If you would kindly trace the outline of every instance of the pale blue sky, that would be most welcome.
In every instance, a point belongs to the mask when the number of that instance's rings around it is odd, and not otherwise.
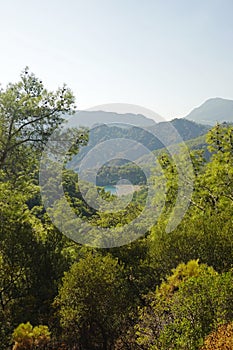
[[[112,103],[126,103],[142,105],[168,118],[185,116],[189,111],[211,97],[220,97],[233,99],[233,0],[78,0],[36,0],[1,0],[0,15],[1,50],[0,55],[0,82],[4,85],[8,82],[17,80],[22,69],[28,65],[33,72],[42,79],[48,87],[53,89],[65,82],[74,92],[77,98],[78,109],[85,109],[99,104]]]

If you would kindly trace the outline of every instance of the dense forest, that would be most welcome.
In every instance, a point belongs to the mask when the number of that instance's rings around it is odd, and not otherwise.
[[[59,231],[51,221],[41,199],[39,181],[39,172],[41,153],[50,136],[64,122],[64,115],[71,114],[76,110],[74,95],[66,85],[53,92],[47,90],[42,81],[26,68],[17,83],[10,83],[0,92],[0,349],[5,350],[49,349],[54,350],[188,350],[233,349],[233,192],[233,127],[225,124],[215,126],[205,135],[208,148],[208,159],[203,150],[189,150],[194,172],[194,188],[188,209],[182,221],[172,232],[166,233],[166,226],[176,202],[178,188],[177,171],[173,158],[166,152],[159,154],[158,161],[166,179],[166,197],[162,213],[156,223],[143,237],[123,246],[104,249],[79,244]],[[97,225],[104,228],[121,227],[124,235],[124,226],[140,214],[145,206],[148,187],[142,173],[136,181],[141,185],[126,208],[114,213],[105,213],[91,207],[83,200],[78,174],[65,166],[88,141],[88,130],[66,129],[78,142],[69,150],[63,170],[62,178],[65,195],[75,215],[93,225],[93,236]],[[63,210],[63,202],[58,197],[52,212],[59,218]],[[111,202],[115,197],[99,188],[103,200]],[[130,177],[135,178],[135,166],[131,164],[127,169]],[[156,173],[150,185],[159,186],[161,179]],[[55,183],[50,183],[49,190],[57,191]],[[105,184],[99,172],[100,186]],[[89,189],[88,182],[81,186]],[[123,172],[121,164],[118,171]]]

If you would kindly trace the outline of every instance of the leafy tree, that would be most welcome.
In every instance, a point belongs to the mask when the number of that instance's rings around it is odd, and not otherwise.
[[[209,276],[215,276],[216,272],[211,268],[203,264],[198,265],[198,261],[191,261],[186,264],[179,264],[171,276],[168,276],[166,280],[162,282],[161,286],[156,288],[155,292],[150,292],[146,297],[146,306],[142,307],[139,312],[139,320],[135,327],[137,334],[136,342],[140,345],[142,349],[176,349],[180,349],[183,347],[174,347],[176,339],[176,333],[180,334],[178,329],[176,332],[176,325],[179,329],[179,321],[174,312],[175,305],[174,301],[182,286],[187,284],[191,280],[203,276],[206,278]],[[172,336],[172,330],[174,333]]]
[[[61,321],[61,325],[67,342],[73,345],[79,346],[83,349],[112,349],[113,343],[119,335],[124,322],[125,316],[128,312],[127,307],[129,303],[123,277],[123,267],[119,265],[117,260],[108,255],[103,257],[97,254],[88,253],[85,257],[71,267],[70,271],[66,273],[56,301]]]
[[[221,275],[216,274],[212,269],[200,264],[200,270],[192,267],[190,270],[190,277],[179,280],[175,276],[178,271],[173,274],[172,283],[168,282],[164,284],[153,293],[148,295],[148,305],[142,309],[139,318],[140,322],[137,326],[137,342],[141,345],[143,349],[158,349],[162,350],[173,349],[197,350],[203,345],[204,339],[209,333],[219,325],[227,323],[233,320],[232,305],[233,288],[232,283],[233,277],[231,272],[225,273]],[[174,280],[179,283],[174,290]]]
[[[52,312],[51,308],[51,304],[57,292],[58,283],[62,276],[64,271],[68,269],[69,263],[69,257],[62,253],[66,243],[65,238],[53,228],[39,220],[27,206],[26,201],[33,195],[33,187],[29,186],[32,191],[30,195],[26,193],[19,193],[10,183],[0,183],[0,215],[1,219],[0,232],[0,331],[2,343],[7,342],[14,326],[26,320],[36,323],[42,321],[48,322]]]
[[[64,121],[63,113],[72,113],[74,105],[74,97],[71,91],[65,85],[54,92],[50,92],[44,87],[43,82],[26,68],[21,75],[20,81],[16,84],[11,83],[4,89],[0,89],[0,169],[7,170],[8,174],[18,167],[21,169],[20,165],[26,158],[31,149],[27,147],[33,145],[33,148],[40,149],[54,130]]]
[[[164,278],[172,268],[182,262],[186,263],[190,260],[194,259],[198,259],[202,262],[214,267],[219,273],[230,269],[232,265],[233,252],[232,245],[233,234],[230,211],[228,207],[226,209],[217,215],[215,215],[211,212],[189,210],[180,225],[173,231],[168,234],[165,230],[164,223],[160,223],[153,229],[149,239],[149,251],[151,266],[156,272],[160,278]]]
[[[173,321],[165,326],[161,337],[164,344],[164,349],[172,345],[174,349],[184,349],[197,350],[203,343],[204,337],[214,328],[220,324],[229,322],[233,319],[232,308],[232,298],[233,294],[232,281],[232,271],[221,275],[203,276],[192,278],[181,285],[179,290],[172,299],[171,308],[173,317]]]
[[[42,208],[37,185],[38,161],[41,150],[49,137],[64,120],[64,114],[72,113],[74,106],[74,98],[72,92],[65,85],[54,92],[49,92],[34,74],[25,69],[18,83],[10,84],[4,89],[0,89],[0,330],[1,346],[7,349],[10,343],[10,336],[15,326],[28,320],[34,324],[43,323],[55,323],[52,319],[52,301],[57,293],[58,285],[63,274],[69,267],[70,261],[75,254],[69,250],[69,240],[56,230],[48,219]],[[65,129],[67,133],[78,141],[68,150],[66,161],[78,150],[81,138],[86,140],[87,134],[82,131]]]
[[[232,198],[232,159],[231,142],[232,127],[221,126],[217,126],[209,132],[207,138],[210,150],[213,152],[210,160],[206,165],[201,154],[196,153],[191,155],[194,166],[195,176],[194,189],[189,208],[183,220],[175,230],[168,234],[166,232],[166,224],[170,217],[170,211],[166,208],[158,223],[152,230],[150,237],[150,253],[153,266],[159,274],[163,277],[175,266],[181,262],[187,262],[192,259],[200,259],[200,261],[214,267],[218,272],[225,271],[231,268],[233,255],[232,242],[233,235],[231,218],[233,213]],[[176,196],[174,185],[176,182],[176,175],[172,169],[169,160],[165,157],[162,162],[166,161],[166,168],[168,172],[169,180],[167,183],[169,187],[168,199],[173,207]],[[221,139],[221,144],[220,149],[218,143]]]

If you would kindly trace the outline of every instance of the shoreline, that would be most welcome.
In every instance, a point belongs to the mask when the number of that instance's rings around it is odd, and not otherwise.
[[[139,191],[141,187],[140,185],[133,185],[125,184],[121,184],[119,185],[114,185],[104,186],[104,188],[107,187],[111,188],[115,188],[116,189],[116,193],[111,193],[119,196],[126,195],[127,195],[136,191]]]

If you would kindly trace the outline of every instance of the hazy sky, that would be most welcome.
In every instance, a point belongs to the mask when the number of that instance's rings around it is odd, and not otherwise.
[[[53,90],[64,82],[73,90],[77,99],[77,105],[80,110],[104,103],[126,103],[142,105],[168,118],[185,116],[189,111],[211,97],[220,97],[233,99],[233,0],[81,0],[36,0],[0,0],[0,31],[1,41],[0,64],[0,82],[4,85],[8,82],[18,80],[19,74],[26,65]]]

